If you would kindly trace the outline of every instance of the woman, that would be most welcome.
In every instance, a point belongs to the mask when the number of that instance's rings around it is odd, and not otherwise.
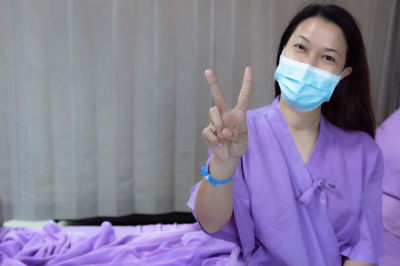
[[[215,76],[211,70],[204,72],[216,105],[210,109],[210,123],[202,132],[210,151],[210,157],[202,172],[204,179],[194,187],[189,204],[203,230],[215,237],[235,242],[242,248],[243,256],[248,265],[374,265],[382,254],[381,198],[382,157],[374,139],[375,123],[370,101],[369,74],[365,50],[360,31],[351,15],[339,6],[313,4],[307,6],[294,17],[284,32],[279,46],[275,76],[277,97],[272,104],[255,110],[246,111],[251,92],[252,72],[250,68],[246,68],[236,108],[229,109]]]

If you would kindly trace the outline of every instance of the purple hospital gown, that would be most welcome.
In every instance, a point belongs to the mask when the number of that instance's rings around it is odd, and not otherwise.
[[[277,97],[271,105],[249,111],[247,117],[249,142],[247,151],[242,157],[237,167],[234,177],[234,190],[233,194],[234,208],[233,215],[226,226],[212,236],[237,243],[242,249],[244,260],[250,265],[342,265],[342,255],[353,260],[376,263],[383,252],[383,232],[381,215],[383,162],[380,150],[371,137],[364,132],[346,131],[332,125],[322,116],[320,126],[320,133],[314,150],[307,164],[303,162],[279,107]],[[194,201],[200,182],[193,189],[188,204],[194,211]]]

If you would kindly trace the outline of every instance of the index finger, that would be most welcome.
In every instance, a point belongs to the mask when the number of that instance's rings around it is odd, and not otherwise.
[[[212,70],[208,69],[206,70],[205,70],[204,74],[208,82],[209,87],[213,97],[214,103],[220,110],[221,112],[225,112],[229,110],[230,109],[224,97],[222,90],[219,85],[217,80]]]
[[[243,81],[242,88],[241,88],[237,102],[236,108],[240,110],[245,112],[246,111],[251,97],[252,77],[252,70],[250,67],[246,67],[245,72],[243,77]]]

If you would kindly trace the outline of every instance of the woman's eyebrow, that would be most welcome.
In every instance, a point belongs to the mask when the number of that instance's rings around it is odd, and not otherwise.
[[[336,50],[332,48],[326,47],[325,46],[324,50],[329,52],[333,52],[339,55],[340,56],[341,56],[339,52]],[[310,43],[310,40],[304,36],[300,34],[300,35],[295,36],[298,38],[300,38],[309,43]]]
[[[299,37],[309,43],[311,42],[304,36],[302,35],[297,35],[296,37]]]
[[[340,53],[336,50],[332,48],[325,47],[324,50],[328,51],[329,52],[333,52],[339,55],[340,57]]]

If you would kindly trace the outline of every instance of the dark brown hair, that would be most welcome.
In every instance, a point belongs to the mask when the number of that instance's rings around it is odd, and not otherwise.
[[[309,4],[294,16],[285,30],[281,38],[277,55],[277,66],[279,63],[279,57],[284,47],[287,43],[290,37],[300,23],[304,20],[311,17],[320,17],[339,26],[343,32],[346,40],[347,46],[346,60],[345,67],[349,66],[352,67],[352,73],[348,76],[339,82],[329,102],[322,103],[322,114],[327,118],[329,122],[345,130],[353,130],[364,131],[374,138],[376,125],[374,114],[372,108],[370,96],[370,78],[368,65],[365,48],[360,30],[352,15],[342,8],[336,5],[330,4]],[[276,96],[281,94],[279,85],[275,80],[275,92]]]

